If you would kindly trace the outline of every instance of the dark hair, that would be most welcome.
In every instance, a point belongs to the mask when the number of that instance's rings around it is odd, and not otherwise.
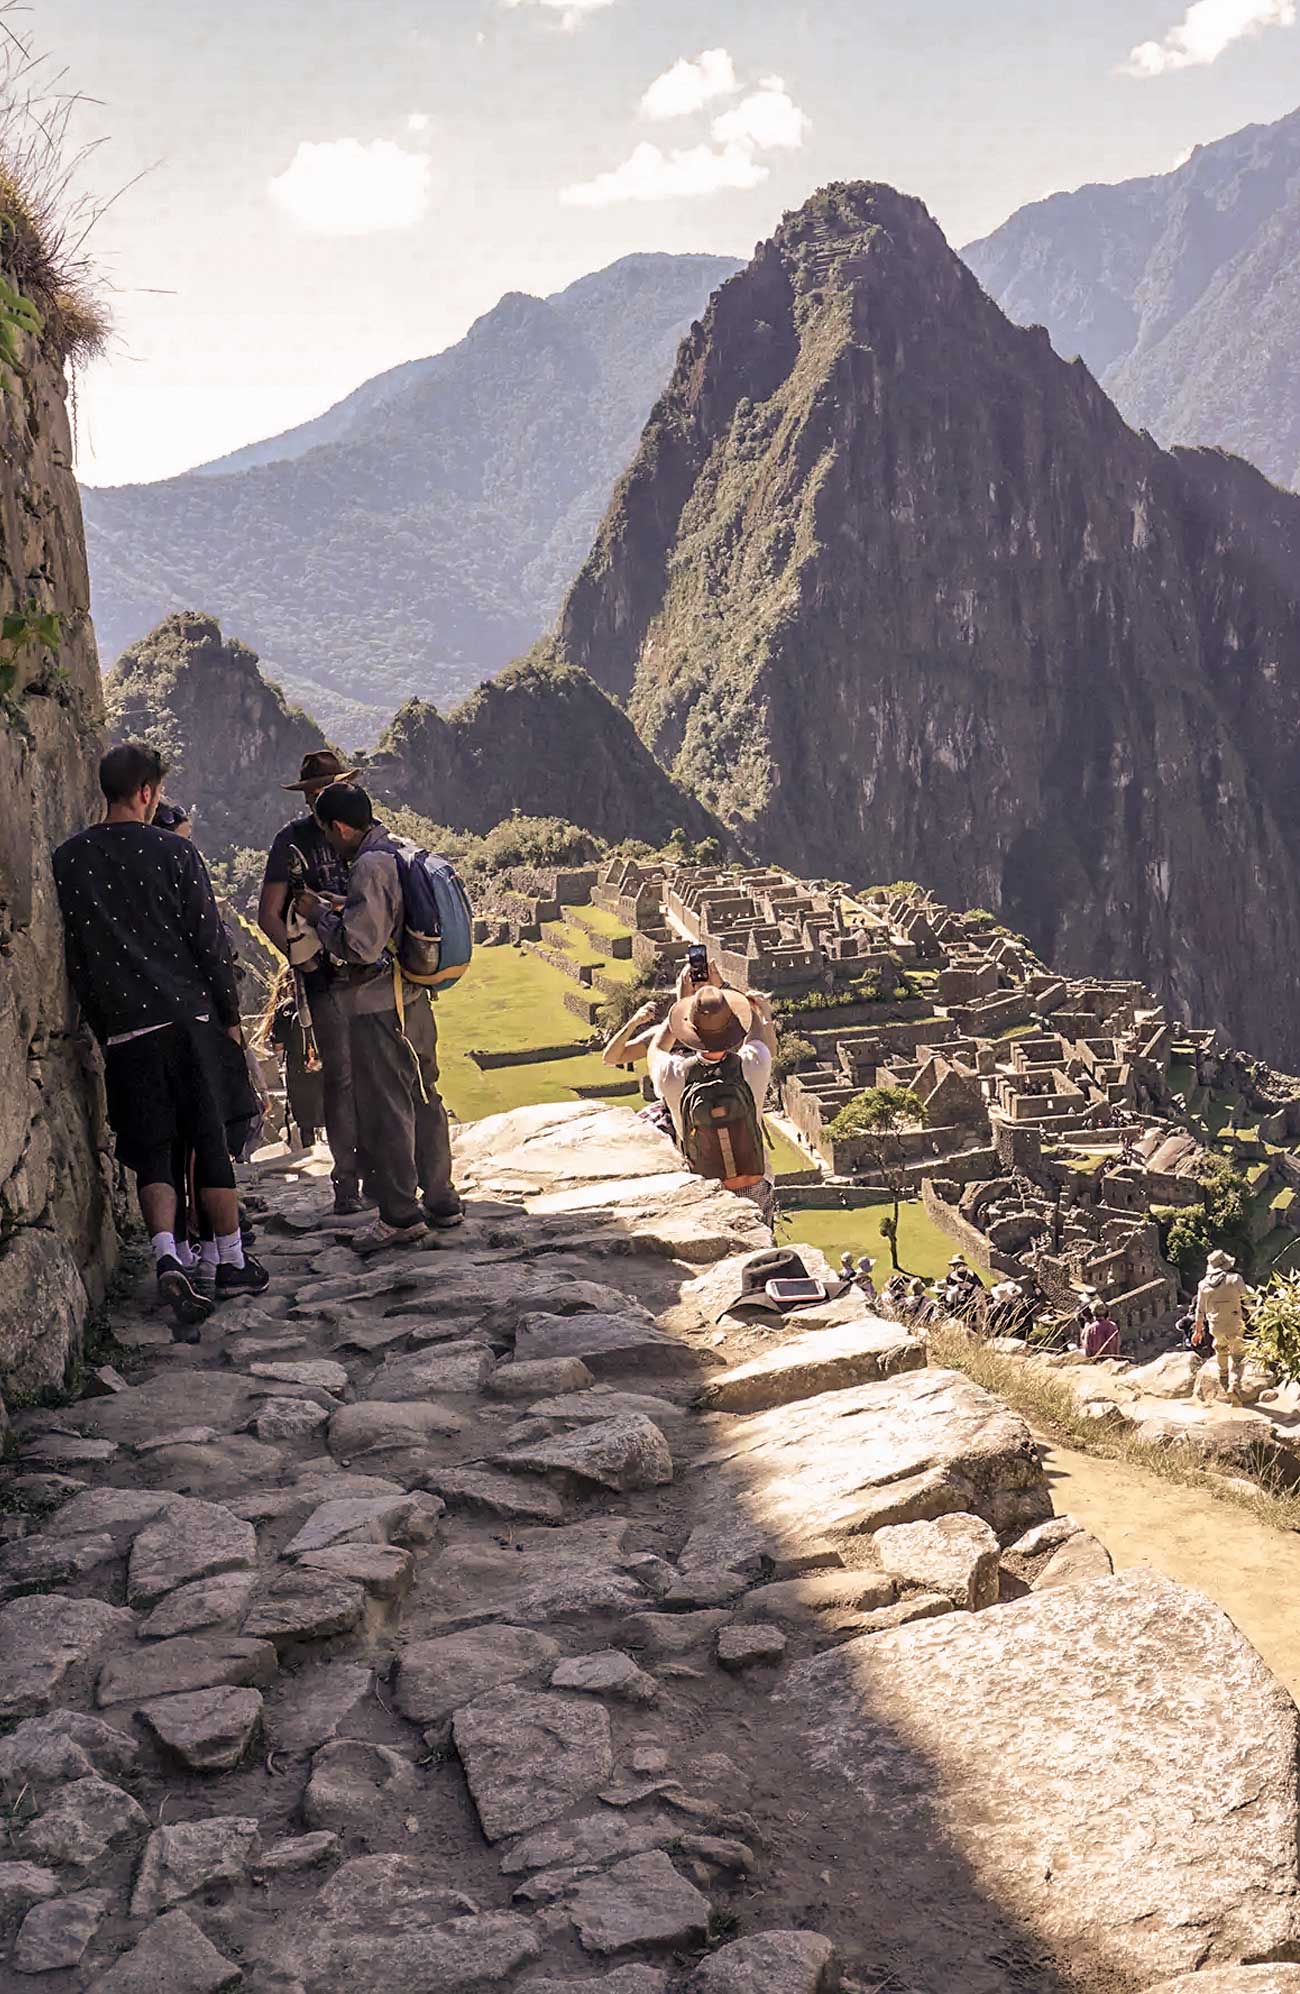
[[[159,805],[154,814],[153,823],[159,828],[169,831],[174,831],[184,824],[190,822],[190,813],[183,805],[165,802]]]
[[[354,783],[332,782],[317,799],[314,808],[318,820],[325,825],[340,823],[356,830],[367,830],[374,823],[374,809],[368,793]]]
[[[167,772],[166,766],[157,750],[141,742],[126,742],[112,748],[102,757],[99,768],[99,782],[104,797],[110,804],[129,800],[145,788],[155,788],[161,784]]]

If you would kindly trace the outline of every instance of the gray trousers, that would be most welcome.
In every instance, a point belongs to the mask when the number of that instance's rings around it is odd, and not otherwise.
[[[351,1068],[360,1144],[366,1158],[369,1183],[378,1201],[381,1218],[389,1225],[406,1227],[420,1220],[423,1207],[443,1210],[455,1203],[448,1118],[438,1092],[437,1031],[427,993],[412,994],[408,985],[404,1039],[399,1031],[396,1009],[353,1015],[350,1021]]]
[[[323,1111],[326,1135],[333,1159],[332,1180],[339,1192],[357,1193],[364,1169],[359,1150],[357,1113],[354,1092],[350,1027],[345,988],[338,984],[311,997],[311,1013],[322,1066]]]

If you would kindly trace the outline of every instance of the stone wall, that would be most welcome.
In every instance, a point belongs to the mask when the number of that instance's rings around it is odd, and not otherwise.
[[[8,614],[58,612],[61,633],[56,647],[3,648],[0,714],[0,1394],[21,1397],[59,1384],[79,1350],[88,1308],[102,1298],[116,1252],[107,1143],[93,1053],[79,1035],[63,968],[62,934],[50,867],[51,847],[100,814],[95,769],[101,746],[102,703],[62,368],[31,345],[23,374],[12,373],[0,403],[0,612]]]

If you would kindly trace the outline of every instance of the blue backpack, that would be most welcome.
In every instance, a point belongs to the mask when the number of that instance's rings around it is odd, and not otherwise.
[[[448,860],[419,849],[408,841],[392,839],[404,901],[404,927],[397,958],[402,973],[410,982],[435,991],[452,986],[469,967],[473,950],[473,910],[464,885]]]

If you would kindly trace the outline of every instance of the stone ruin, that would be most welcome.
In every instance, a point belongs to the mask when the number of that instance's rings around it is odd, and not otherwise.
[[[885,1084],[915,1090],[927,1111],[924,1125],[893,1138],[907,1187],[961,1251],[992,1276],[1034,1282],[1053,1306],[1073,1312],[1085,1292],[1104,1298],[1126,1341],[1139,1340],[1169,1323],[1178,1305],[1178,1276],[1163,1259],[1152,1207],[1197,1203],[1201,1146],[1172,1115],[1169,1073],[1175,1058],[1191,1065],[1199,1085],[1236,1087],[1258,1118],[1242,1147],[1279,1186],[1275,1221],[1287,1226],[1300,1164],[1283,1146],[1300,1132],[1300,1104],[1280,1077],[1222,1046],[1215,1034],[1176,1025],[1138,981],[1057,976],[1017,937],[980,912],[960,914],[918,890],[880,891],[861,898],[772,869],[698,868],[618,859],[606,866],[591,897],[632,929],[635,961],[662,981],[675,976],[691,942],[704,942],[734,986],[771,992],[787,1029],[810,1043],[814,1052],[782,1084],[782,1107],[799,1139],[833,1179],[867,1192],[883,1183],[872,1142],[831,1132],[838,1113],[866,1088]]]

